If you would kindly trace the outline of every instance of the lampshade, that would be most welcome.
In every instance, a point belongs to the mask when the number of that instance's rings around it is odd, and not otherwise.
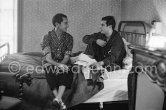
[[[162,50],[166,50],[166,36],[151,36],[148,42],[147,43],[147,47],[151,50],[158,50],[156,49]]]

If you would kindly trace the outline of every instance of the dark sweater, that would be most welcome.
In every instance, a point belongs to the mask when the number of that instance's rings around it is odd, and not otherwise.
[[[109,40],[105,46],[104,47],[100,47],[100,46],[96,44],[96,40],[99,39],[106,40],[106,37],[102,35],[104,34],[98,33],[97,33],[90,35],[84,36],[83,41],[84,43],[88,44],[87,48],[91,48],[88,50],[93,51],[90,53],[93,53],[94,58],[98,61],[103,61],[105,66],[111,65],[114,64],[119,65],[121,68],[123,65],[123,59],[126,55],[126,53],[124,45],[122,38],[117,31],[113,31],[113,32]],[[85,53],[87,50],[86,48],[86,50]]]

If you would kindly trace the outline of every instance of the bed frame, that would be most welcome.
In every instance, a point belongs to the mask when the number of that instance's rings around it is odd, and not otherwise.
[[[154,65],[156,62],[161,61],[166,62],[166,53],[162,51],[150,51],[146,46],[146,34],[148,33],[149,29],[150,26],[145,23],[146,22],[140,21],[121,21],[119,24],[118,30],[121,36],[127,40],[127,41],[132,44],[128,46],[130,47],[128,48],[132,49],[133,59],[133,63],[134,67],[140,65],[138,62],[140,62],[143,66],[150,65]],[[162,86],[155,82],[151,82],[148,78],[153,73],[146,73],[147,75],[147,78],[146,75],[145,74],[143,75],[140,74],[135,71],[134,72],[135,68],[133,68],[132,72],[129,74],[128,79],[128,94],[129,110],[138,110],[143,109],[139,106],[141,106],[139,103],[140,98],[136,97],[140,94],[148,92],[150,90],[149,94],[152,94],[147,98],[151,99],[154,95],[154,94],[151,93],[156,93],[155,95],[160,96],[160,94],[163,94],[163,96],[164,100],[165,101],[161,101],[160,105],[161,106],[163,106],[163,108],[161,107],[162,110],[165,110],[166,108],[166,94],[165,96],[166,90],[166,85],[164,85]],[[141,91],[140,93],[140,88],[144,89],[142,88],[144,87],[140,87],[141,82],[140,81],[140,80],[142,76],[145,76],[146,78],[142,81],[148,82],[149,80],[149,85],[151,85],[151,88],[148,88],[147,91]],[[162,98],[155,97],[157,101],[163,100]],[[150,105],[151,100],[147,100],[147,103],[145,103]],[[144,106],[145,104],[142,105],[143,106],[147,109],[151,109]],[[153,103],[157,106],[159,108],[158,104]],[[154,92],[157,91],[159,92]]]
[[[133,65],[135,65],[136,61],[135,63],[136,56],[134,52],[134,47],[139,47],[137,46],[143,47],[145,46],[146,36],[147,29],[144,22],[142,21],[122,21],[119,23],[118,30],[119,34],[128,41],[131,45],[129,45],[129,48],[133,51],[131,51],[133,55]],[[136,96],[137,80],[137,74],[129,74],[128,79],[128,102],[129,110],[135,110],[135,103],[136,99],[135,101]],[[129,27],[133,27],[136,26],[137,26],[141,27],[143,30],[142,32],[138,32],[138,30],[136,30],[137,27],[134,28],[136,29],[130,29],[128,30],[125,28]]]
[[[7,48],[5,51],[7,52],[1,55],[0,53],[0,61],[1,63],[6,56],[7,55],[9,55],[10,47],[8,42],[5,43],[1,45],[0,46],[0,51],[6,48],[4,47],[8,47]]]
[[[146,23],[142,21],[122,21],[119,23],[118,30],[118,31],[122,37],[126,39],[129,43],[131,43],[132,46],[135,46],[144,47],[146,43],[146,35],[148,28],[149,30],[148,25],[144,24]]]

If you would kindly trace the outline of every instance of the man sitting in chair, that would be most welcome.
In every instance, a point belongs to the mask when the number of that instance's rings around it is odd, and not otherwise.
[[[112,16],[105,16],[107,17],[103,17],[101,21],[101,32],[90,35],[87,35],[83,37],[83,42],[89,45],[87,47],[85,53],[91,56],[97,60],[97,63],[94,63],[90,66],[94,67],[98,67],[102,66],[107,67],[111,67],[111,71],[115,65],[121,68],[123,67],[123,59],[126,55],[126,53],[124,43],[121,36],[120,36],[118,32],[114,30],[115,28],[116,23],[114,17]],[[109,70],[110,70],[110,68],[106,69]]]

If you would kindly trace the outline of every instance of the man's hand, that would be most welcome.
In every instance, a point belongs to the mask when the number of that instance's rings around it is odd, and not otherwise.
[[[106,41],[99,39],[97,39],[96,42],[99,46],[104,47],[106,45]]]
[[[59,63],[58,66],[59,69],[65,72],[69,70],[67,69],[69,69],[67,65]]]
[[[69,55],[65,55],[63,59],[60,63],[63,64],[67,64],[70,58],[70,56]]]

